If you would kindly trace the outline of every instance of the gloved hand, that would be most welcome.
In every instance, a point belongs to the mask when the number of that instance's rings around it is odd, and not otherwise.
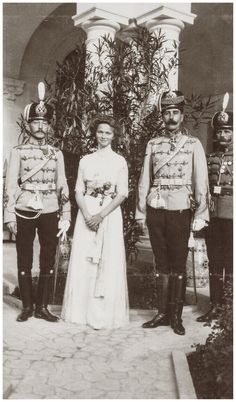
[[[60,229],[57,235],[57,237],[61,236],[62,234],[61,240],[63,241],[65,240],[67,236],[66,237],[66,232],[67,232],[70,226],[70,221],[68,220],[59,220],[58,227],[58,229]]]
[[[18,234],[17,233],[17,223],[15,222],[9,222],[7,223],[6,224],[6,225],[10,232],[14,235]]]
[[[206,226],[208,226],[208,225],[205,220],[201,219],[194,219],[192,227],[193,232],[194,231],[200,231],[202,229]]]

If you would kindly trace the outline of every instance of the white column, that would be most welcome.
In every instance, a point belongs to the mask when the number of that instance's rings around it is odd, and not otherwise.
[[[164,35],[165,42],[163,44],[163,50],[167,51],[164,58],[164,64],[167,68],[171,59],[176,53],[178,58],[179,52],[179,45],[180,41],[179,38],[181,30],[184,29],[184,23],[180,20],[169,18],[160,20],[156,19],[147,21],[145,25],[150,32],[153,32],[157,35],[155,36]],[[169,86],[172,91],[178,89],[178,66],[177,66],[171,70],[169,74]]]
[[[98,20],[90,20],[86,21],[81,24],[81,28],[86,32],[87,36],[86,44],[87,48],[87,50],[93,54],[93,58],[95,66],[97,64],[97,60],[96,47],[97,46],[99,41],[104,35],[108,36],[113,40],[117,31],[120,29],[120,25],[116,22],[105,19],[100,19]]]
[[[81,24],[81,28],[86,32],[87,36],[86,45],[87,51],[90,55],[93,67],[94,68],[99,67],[106,75],[106,70],[108,66],[111,61],[107,56],[108,52],[104,46],[103,53],[99,56],[96,48],[99,44],[99,41],[101,41],[103,36],[107,36],[110,40],[114,40],[116,32],[120,29],[120,25],[116,22],[105,19],[100,19],[98,20],[90,20],[86,21]],[[98,90],[97,95],[101,98],[103,95],[101,91],[106,90],[111,83],[108,81],[100,84]]]

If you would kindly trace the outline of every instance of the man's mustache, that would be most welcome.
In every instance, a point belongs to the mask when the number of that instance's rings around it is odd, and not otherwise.
[[[223,137],[220,137],[219,141],[223,142],[227,142],[227,143],[232,141],[232,139],[228,139],[222,136]]]
[[[179,122],[175,122],[177,121],[171,119],[171,120],[168,121],[167,124],[175,124],[175,125]]]

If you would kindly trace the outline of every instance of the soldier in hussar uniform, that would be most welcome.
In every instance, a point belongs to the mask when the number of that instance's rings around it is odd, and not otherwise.
[[[217,307],[222,303],[223,289],[228,281],[233,283],[233,113],[224,111],[227,107],[229,97],[227,92],[224,97],[222,111],[216,113],[212,119],[212,126],[217,144],[217,150],[208,156],[207,160],[211,198],[211,217],[209,226],[206,230],[206,242],[209,261],[209,274],[210,296],[211,305],[209,311],[205,314],[197,318],[197,322],[206,322],[211,320],[217,318]]]
[[[157,271],[158,312],[152,320],[143,324],[143,328],[153,328],[163,325],[171,325],[175,333],[181,335],[185,335],[185,329],[182,324],[182,313],[186,287],[186,263],[188,251],[188,244],[190,233],[191,219],[193,219],[192,230],[197,231],[204,227],[209,219],[208,206],[208,181],[207,168],[204,150],[199,140],[191,135],[182,126],[184,115],[184,95],[179,91],[167,91],[161,96],[161,106],[162,116],[165,128],[163,133],[158,133],[157,137],[152,139],[148,142],[143,166],[139,182],[139,195],[136,216],[137,221],[142,228],[145,224],[145,219],[149,231],[150,239],[156,263]],[[197,206],[193,218],[191,218],[191,205],[194,201]]]
[[[37,230],[40,246],[40,272],[36,300],[36,306],[34,316],[54,323],[59,319],[48,311],[49,282],[54,272],[54,266],[57,243],[57,237],[60,235],[64,236],[70,225],[70,210],[69,193],[65,173],[63,155],[61,151],[53,146],[47,144],[47,134],[53,114],[53,108],[44,102],[45,88],[43,83],[39,83],[39,102],[26,105],[24,112],[24,119],[28,123],[30,134],[28,142],[13,148],[9,162],[6,180],[5,211],[4,220],[8,228],[16,237],[17,262],[19,286],[23,309],[16,321],[25,321],[33,315],[32,284],[31,272],[33,259],[33,246],[35,235]],[[59,220],[58,211],[60,207],[61,215]],[[60,230],[57,236],[58,227]],[[59,207],[59,197],[61,205]]]

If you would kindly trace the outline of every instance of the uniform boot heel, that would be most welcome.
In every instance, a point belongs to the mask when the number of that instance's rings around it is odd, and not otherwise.
[[[185,335],[185,329],[182,324],[182,320],[180,320],[177,318],[175,322],[173,327],[174,333],[175,333],[179,335]]]

